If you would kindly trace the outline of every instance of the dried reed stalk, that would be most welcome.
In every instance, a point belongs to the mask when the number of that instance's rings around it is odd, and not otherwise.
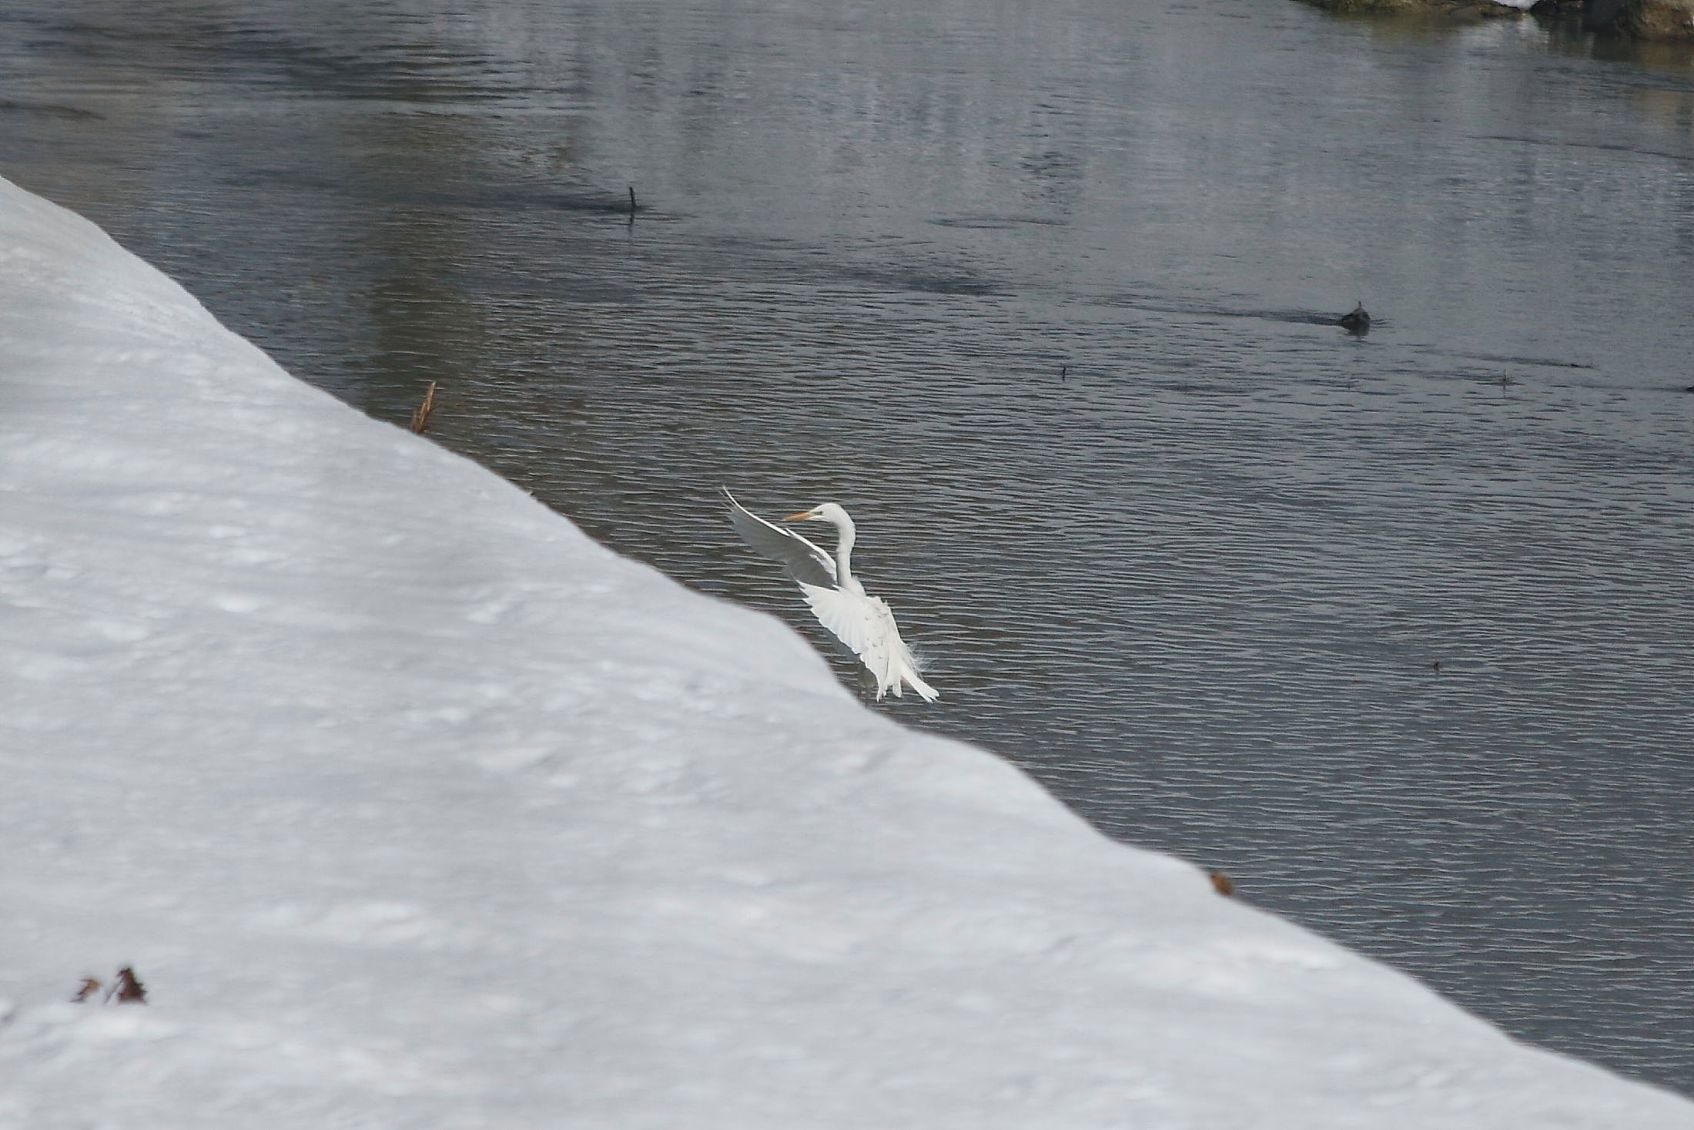
[[[431,381],[421,402],[411,415],[410,426],[413,432],[421,435],[426,432],[433,409],[437,382]]]

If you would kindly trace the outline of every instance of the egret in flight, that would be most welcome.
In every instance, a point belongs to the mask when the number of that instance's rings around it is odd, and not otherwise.
[[[831,502],[784,517],[783,522],[822,521],[834,525],[839,535],[834,558],[800,534],[767,521],[749,512],[724,488],[734,528],[749,546],[783,563],[817,619],[857,656],[876,681],[878,701],[890,689],[899,698],[907,685],[926,701],[935,701],[939,694],[919,676],[914,656],[901,638],[892,611],[882,599],[867,595],[861,582],[851,573],[850,558],[855,539],[855,525],[843,507]]]

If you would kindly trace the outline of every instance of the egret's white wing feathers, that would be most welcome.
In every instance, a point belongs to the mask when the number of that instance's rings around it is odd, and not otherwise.
[[[890,637],[898,639],[892,615],[884,602],[878,598],[860,595],[841,589],[802,584],[801,589],[806,602],[820,623],[840,639],[844,645],[858,657],[877,680],[880,693],[898,682],[895,648],[890,646]]]
[[[836,565],[830,555],[808,539],[790,530],[773,524],[749,512],[737,502],[725,487],[723,492],[731,507],[730,516],[737,533],[752,548],[783,563],[793,578],[803,587],[807,585],[834,587],[836,583]]]
[[[860,660],[876,680],[878,698],[891,689],[897,698],[902,695],[903,683],[910,684],[925,701],[934,701],[939,695],[917,675],[915,659],[900,635],[891,609],[882,599],[837,588],[828,588],[801,583],[800,587],[808,605],[821,624],[839,638]]]

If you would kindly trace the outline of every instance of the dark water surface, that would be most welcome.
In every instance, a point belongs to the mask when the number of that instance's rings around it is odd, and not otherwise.
[[[1016,760],[1109,834],[1229,871],[1247,898],[1393,963],[1520,1036],[1694,1093],[1694,393],[1694,69],[1676,53],[1645,56],[1550,35],[1530,21],[1450,31],[1333,20],[1286,0],[1147,1],[477,0],[367,3],[15,0],[0,11],[0,173],[96,219],[297,373],[381,417],[402,420],[431,379],[442,383],[435,435],[522,484],[608,542],[701,589],[802,618],[774,571],[739,548],[712,497],[721,482],[767,514],[836,498],[860,520],[859,565],[927,656],[940,704],[890,704],[909,723],[969,738]],[[1328,323],[1362,298],[1379,319],[1365,338]]]

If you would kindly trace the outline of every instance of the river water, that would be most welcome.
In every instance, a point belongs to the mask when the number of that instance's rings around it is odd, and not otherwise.
[[[1461,29],[1337,20],[1286,0],[924,0],[393,0],[355,5],[265,0],[13,0],[0,15],[0,173],[94,218],[298,374],[381,418],[403,420],[430,380],[442,384],[433,435],[531,490],[598,537],[691,585],[805,622],[793,593],[735,541],[713,497],[720,482],[766,514],[838,499],[860,522],[858,566],[896,609],[943,700],[884,704],[906,723],[974,740],[1019,763],[1106,833],[1229,872],[1245,898],[1409,971],[1516,1035],[1694,1094],[1694,392],[1694,67],[1676,52],[1633,52],[1517,21]],[[1377,317],[1364,337],[1332,321],[1361,299]]]

